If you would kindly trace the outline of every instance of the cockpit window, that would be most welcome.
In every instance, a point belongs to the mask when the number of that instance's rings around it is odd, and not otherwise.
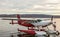
[[[37,23],[37,21],[35,20],[33,21],[30,22],[32,23]]]
[[[40,20],[34,20],[30,21],[30,23],[36,23],[42,21]]]
[[[37,20],[39,22],[42,20]]]

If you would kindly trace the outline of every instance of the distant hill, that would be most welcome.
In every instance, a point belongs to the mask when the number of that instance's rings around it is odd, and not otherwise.
[[[60,18],[60,16],[58,15],[52,15],[40,14],[21,14],[19,15],[23,18],[51,18],[51,16],[54,16],[54,18]],[[3,17],[11,17],[12,18],[13,16],[15,19],[17,14],[8,14],[10,15],[6,14],[0,14],[0,18]]]

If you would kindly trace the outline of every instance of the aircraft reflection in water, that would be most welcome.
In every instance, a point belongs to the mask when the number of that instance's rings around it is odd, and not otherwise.
[[[55,23],[57,22],[53,22],[53,17],[52,15],[51,20],[46,19],[44,20],[36,19],[38,20],[25,20],[27,19],[23,20],[25,19],[20,19],[20,15],[17,15],[17,18],[19,19],[1,19],[4,20],[12,20],[12,22],[10,24],[14,25],[15,24],[21,25],[29,28],[27,29],[29,30],[21,30],[18,28],[19,33],[20,32],[24,32],[23,35],[23,36],[20,34],[21,35],[17,35],[21,37],[26,37],[29,35],[32,35],[39,37],[43,36],[46,37],[50,37],[51,34],[55,34],[55,35],[59,36],[60,33],[56,30],[56,26]],[[51,30],[47,27],[50,25],[52,25],[54,28],[54,30]],[[14,20],[17,20],[17,22],[14,22]],[[43,28],[46,27],[47,29],[47,30]],[[34,28],[37,27],[37,29]],[[13,35],[10,36],[13,37]],[[32,37],[34,36],[30,36]],[[26,36],[24,36],[24,35],[25,35]],[[54,35],[54,37],[55,37],[55,36]]]

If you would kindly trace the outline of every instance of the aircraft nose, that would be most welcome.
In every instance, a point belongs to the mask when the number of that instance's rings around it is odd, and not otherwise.
[[[54,23],[50,22],[49,21],[49,25]]]
[[[55,22],[50,22],[50,24],[53,24],[57,22]]]

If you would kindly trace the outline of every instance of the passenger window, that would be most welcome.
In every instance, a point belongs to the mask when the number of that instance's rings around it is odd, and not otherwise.
[[[37,21],[34,22],[37,23]]]
[[[34,23],[33,19],[31,22],[32,23]]]
[[[34,21],[31,22],[34,23]]]

